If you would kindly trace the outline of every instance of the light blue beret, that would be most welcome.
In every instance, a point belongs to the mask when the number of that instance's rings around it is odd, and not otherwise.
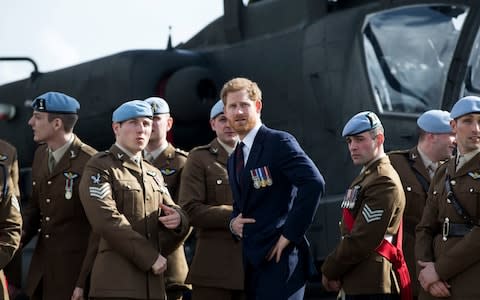
[[[124,103],[121,105],[113,112],[112,119],[113,122],[122,122],[127,120],[136,118],[141,117],[147,117],[152,118],[153,114],[151,106],[147,102],[140,100],[133,100]]]
[[[452,108],[450,115],[451,119],[456,119],[464,115],[472,113],[480,113],[480,97],[474,96],[466,96],[457,101]]]
[[[430,110],[423,113],[417,120],[417,124],[420,128],[426,132],[431,133],[438,134],[447,133],[451,133],[452,129],[450,125],[450,114],[448,111],[436,110]]]
[[[378,127],[382,124],[381,123],[377,115],[370,111],[365,111],[359,113],[354,116],[348,121],[343,129],[342,134],[343,137],[355,135],[365,132]]]
[[[220,99],[221,100],[217,101],[211,109],[210,114],[210,119],[214,119],[216,117],[220,114],[224,113],[224,104],[222,100]]]
[[[157,97],[152,97],[145,99],[145,101],[150,104],[154,115],[171,113],[170,112],[169,106],[168,104],[163,98]]]
[[[39,96],[32,102],[32,106],[33,110],[41,112],[45,112],[65,114],[77,114],[80,107],[79,102],[74,98],[65,94],[58,92],[48,92]]]

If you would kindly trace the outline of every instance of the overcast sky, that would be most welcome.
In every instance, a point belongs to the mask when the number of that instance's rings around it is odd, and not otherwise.
[[[1,0],[0,5],[0,57],[27,56],[35,60],[41,72],[51,71],[108,55],[131,49],[164,49],[167,43],[168,27],[172,25],[172,37],[173,45],[186,41],[206,25],[223,14],[223,0],[84,0],[80,1],[50,0],[17,0],[13,1]],[[24,78],[33,70],[29,63],[0,62],[0,84],[11,81]]]

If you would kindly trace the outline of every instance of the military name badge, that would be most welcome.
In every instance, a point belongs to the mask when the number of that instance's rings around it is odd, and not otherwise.
[[[73,185],[74,179],[78,177],[79,175],[75,173],[69,172],[65,172],[63,173],[66,178],[65,189],[65,199],[69,200],[70,199],[72,198],[73,192]]]
[[[346,208],[350,209],[354,208],[360,188],[362,187],[358,185],[356,185],[352,188],[348,189],[344,196],[344,198],[341,204],[341,208]]]

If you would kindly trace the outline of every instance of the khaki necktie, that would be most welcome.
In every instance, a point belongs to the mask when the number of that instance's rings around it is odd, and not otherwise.
[[[53,153],[50,150],[48,153],[48,164],[49,172],[51,173],[54,168],[56,163]]]

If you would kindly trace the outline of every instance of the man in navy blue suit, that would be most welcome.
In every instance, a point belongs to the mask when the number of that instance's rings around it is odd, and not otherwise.
[[[294,137],[288,133],[268,128],[262,124],[260,117],[262,106],[261,92],[256,83],[244,78],[236,78],[225,83],[221,92],[221,97],[225,105],[225,114],[232,128],[238,133],[240,140],[228,161],[228,175],[234,198],[232,218],[230,222],[230,229],[237,238],[242,240],[245,277],[245,291],[248,299],[289,299],[303,299],[305,284],[314,269],[305,234],[313,219],[321,196],[324,192],[324,179],[312,161],[304,152]]]

